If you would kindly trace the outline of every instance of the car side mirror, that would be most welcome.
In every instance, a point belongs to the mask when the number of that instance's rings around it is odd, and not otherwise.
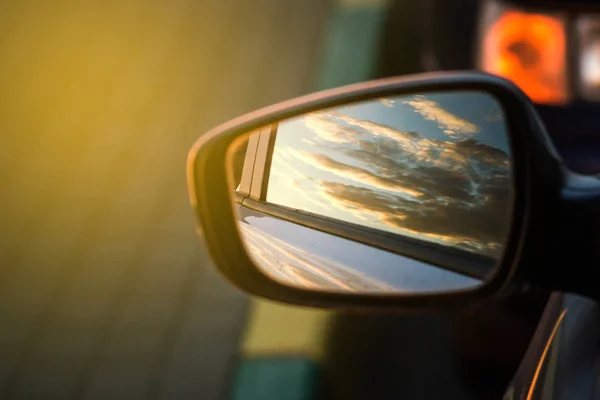
[[[202,136],[189,153],[188,174],[191,199],[202,235],[218,268],[229,280],[250,293],[280,301],[313,306],[374,307],[402,306],[422,308],[460,305],[516,286],[523,271],[519,262],[544,244],[542,236],[532,239],[542,225],[531,223],[548,217],[551,208],[563,201],[561,195],[567,174],[527,97],[509,81],[482,73],[443,73],[380,80],[335,89],[284,102],[225,123]],[[544,197],[545,204],[533,213],[531,204]],[[543,182],[545,187],[535,187],[533,182]]]

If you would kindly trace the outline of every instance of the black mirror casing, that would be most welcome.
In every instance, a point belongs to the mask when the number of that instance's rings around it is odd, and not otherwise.
[[[536,262],[548,236],[558,228],[550,218],[555,209],[563,202],[564,182],[568,173],[543,127],[530,100],[513,84],[499,77],[477,72],[456,72],[418,75],[372,81],[321,92],[280,103],[240,117],[219,126],[205,134],[197,141],[190,152],[188,162],[188,179],[191,203],[197,218],[199,230],[217,267],[234,285],[251,294],[279,301],[315,307],[372,308],[382,309],[391,308],[431,309],[462,306],[498,293],[520,287],[523,282],[536,281],[527,265]],[[228,148],[239,135],[272,123],[304,113],[378,97],[416,93],[422,94],[446,90],[477,90],[491,94],[498,100],[504,111],[510,136],[513,171],[513,208],[509,235],[504,254],[494,275],[475,288],[445,293],[398,295],[368,295],[337,293],[309,292],[280,284],[266,277],[250,260],[240,237],[234,213],[225,159]]]

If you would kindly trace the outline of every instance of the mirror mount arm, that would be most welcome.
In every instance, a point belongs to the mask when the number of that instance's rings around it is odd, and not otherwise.
[[[575,274],[572,278],[576,285],[580,287],[579,291],[600,300],[600,294],[597,268],[600,267],[597,262],[600,258],[600,177],[594,176],[585,176],[570,172],[567,176],[567,181],[563,193],[565,212],[566,216],[562,230],[569,233],[569,237],[573,242],[571,251],[567,251],[565,263],[570,258],[573,268],[563,268],[567,274]]]
[[[600,257],[600,177],[583,175],[564,169],[563,174],[563,185],[560,195],[558,211],[554,217],[555,221],[548,221],[545,226],[551,226],[543,236],[537,251],[544,253],[544,257],[540,257],[533,268],[532,281],[538,282],[545,286],[560,290],[579,293],[600,301],[600,294],[598,278],[597,261]]]

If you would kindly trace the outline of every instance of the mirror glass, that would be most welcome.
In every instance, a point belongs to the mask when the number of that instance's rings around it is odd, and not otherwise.
[[[502,106],[491,94],[477,91],[446,91],[373,99],[300,115],[252,132],[237,140],[228,153],[232,192],[241,235],[251,259],[268,277],[286,285],[313,291],[370,293],[377,294],[453,291],[478,286],[493,273],[503,255],[512,214],[512,180],[509,138]]]

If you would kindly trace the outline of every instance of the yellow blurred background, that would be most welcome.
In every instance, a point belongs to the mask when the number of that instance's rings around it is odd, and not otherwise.
[[[0,224],[0,317],[3,322],[0,339],[0,398],[215,398],[228,390],[244,336],[252,349],[259,347],[261,333],[244,335],[248,299],[215,273],[197,237],[186,191],[185,166],[187,151],[195,139],[210,127],[246,111],[310,91],[321,31],[329,12],[329,2],[322,0],[190,1],[127,1],[48,2],[22,1],[3,2],[0,6],[0,161],[2,165]],[[250,332],[265,332],[257,324]]]

